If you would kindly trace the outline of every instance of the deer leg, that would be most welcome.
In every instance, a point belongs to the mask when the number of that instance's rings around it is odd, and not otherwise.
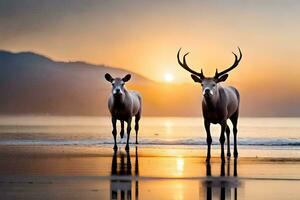
[[[208,161],[209,163],[211,156],[211,146],[212,140],[210,130],[210,121],[209,123],[206,119],[204,122],[205,128],[207,135],[206,141],[207,143],[207,154],[206,161]]]
[[[233,128],[234,140],[234,157],[237,158],[238,157],[237,142],[237,128],[235,128],[237,127]]]
[[[120,135],[122,139],[124,136],[124,122],[125,121],[121,120],[121,128]]]
[[[127,121],[127,141],[125,149],[127,151],[129,151],[129,141],[130,137],[131,125],[132,117],[130,117]]]
[[[111,117],[113,118],[111,119],[113,128],[112,133],[114,140],[114,148],[113,146],[114,151],[117,151],[118,146],[117,148],[116,138],[117,132],[116,123],[117,121],[115,117]]]
[[[138,144],[138,135],[139,127],[140,113],[138,113],[135,117],[135,125],[136,139],[136,144]]]
[[[224,135],[227,126],[226,121],[222,123],[221,124],[221,133],[219,141],[220,141],[221,147],[221,157],[222,161],[225,161],[224,149],[225,137],[225,133]]]
[[[237,128],[238,116],[238,112],[235,114],[230,118],[232,122],[233,126],[234,143],[234,158],[237,158],[238,157],[237,142],[237,130],[238,132]]]
[[[231,157],[230,148],[230,129],[228,125],[227,124],[226,130],[227,144],[227,157],[230,158]]]

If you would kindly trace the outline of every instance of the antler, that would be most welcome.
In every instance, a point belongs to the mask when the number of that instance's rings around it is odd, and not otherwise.
[[[238,46],[239,53],[240,55],[238,59],[238,57],[233,51],[232,53],[234,54],[235,58],[235,60],[232,66],[225,70],[219,73],[218,72],[217,68],[215,74],[215,78],[217,78],[227,73],[233,69],[238,66],[239,63],[242,58],[242,53],[239,47]]]
[[[181,49],[182,48],[180,48],[177,54],[178,63],[186,70],[195,75],[199,76],[200,78],[204,78],[204,77],[202,69],[201,68],[201,73],[197,72],[193,70],[188,66],[186,62],[186,58],[185,58],[189,53],[189,52],[184,55],[183,58],[183,64],[181,61],[179,57]]]

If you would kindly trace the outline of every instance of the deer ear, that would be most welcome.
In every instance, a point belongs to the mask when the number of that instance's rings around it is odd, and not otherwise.
[[[105,79],[110,82],[112,82],[114,80],[110,74],[108,73],[105,74]]]
[[[123,78],[121,79],[125,82],[126,82],[130,80],[131,79],[131,75],[129,74],[128,74]]]
[[[194,81],[194,82],[198,82],[201,83],[202,81],[199,77],[193,74],[191,74],[191,76]]]
[[[223,82],[228,78],[228,74],[226,74],[222,75],[222,76],[218,78],[218,82]]]

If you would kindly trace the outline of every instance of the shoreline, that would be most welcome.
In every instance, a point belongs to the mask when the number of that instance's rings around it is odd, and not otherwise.
[[[77,156],[90,157],[94,156],[111,157],[114,152],[111,144],[103,145],[34,145],[28,144],[24,145],[8,144],[0,144],[0,155],[4,156],[10,154],[16,156],[16,155],[37,156],[41,155],[50,156]],[[130,144],[130,152],[134,152],[137,147],[139,150],[139,156],[148,157],[176,157],[180,156],[185,157],[198,157],[205,158],[206,154],[206,145],[146,145],[140,144],[138,145]],[[291,160],[300,161],[300,147],[292,148],[276,146],[238,146],[239,152],[239,159],[252,158],[261,159],[265,159],[269,158],[275,160]],[[218,158],[220,153],[220,145],[213,145],[211,151],[212,157]],[[118,151],[125,151],[125,144],[119,144]]]
[[[97,199],[117,199],[123,195],[127,195],[127,199],[193,199],[197,200],[208,199],[219,199],[221,193],[227,199],[253,199],[297,199],[300,180],[300,157],[277,157],[284,154],[275,154],[278,156],[258,157],[254,154],[248,153],[249,149],[240,149],[240,157],[236,160],[232,158],[222,163],[219,154],[219,148],[214,149],[210,163],[205,161],[206,148],[165,147],[143,147],[143,145],[131,146],[129,153],[125,151],[121,144],[121,150],[114,152],[111,147],[59,146],[50,146],[28,145],[22,146],[0,145],[0,191],[1,199],[23,199],[27,200],[44,199]],[[270,153],[269,150],[259,150],[261,156],[266,151]],[[244,155],[252,155],[247,157]]]

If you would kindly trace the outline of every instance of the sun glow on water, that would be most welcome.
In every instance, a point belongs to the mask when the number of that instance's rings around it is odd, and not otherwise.
[[[184,171],[184,166],[185,162],[184,164],[184,159],[180,157],[179,156],[176,160],[176,164],[177,176],[182,176]]]

